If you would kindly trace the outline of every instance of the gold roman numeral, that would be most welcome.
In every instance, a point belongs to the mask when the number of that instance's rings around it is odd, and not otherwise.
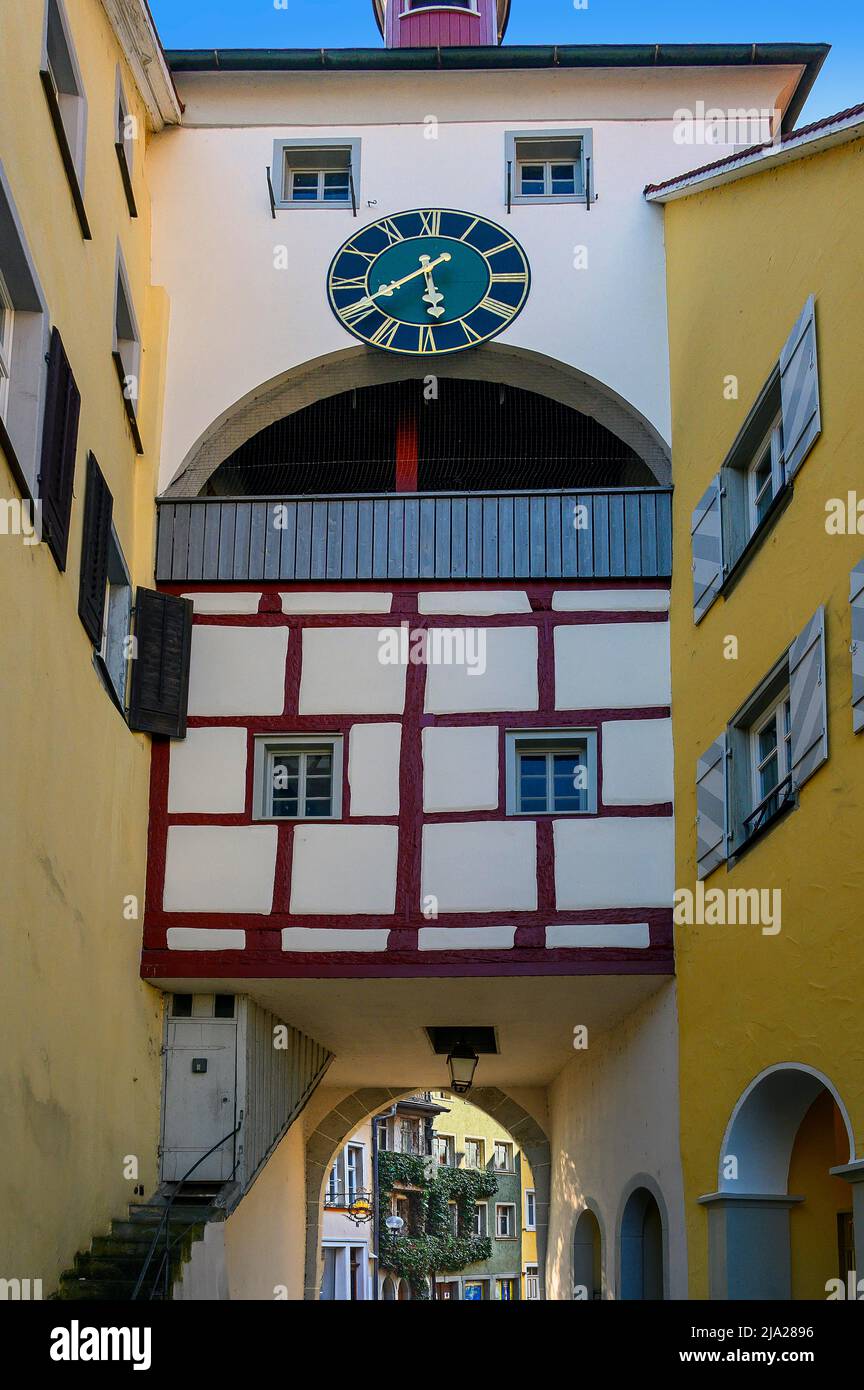
[[[508,319],[514,312],[513,307],[495,299],[491,296],[487,295],[476,308],[485,310],[503,319]]]
[[[344,249],[347,253],[359,256],[371,265],[377,258],[380,252],[369,252],[361,250],[354,245],[350,245]]]
[[[431,325],[421,325],[418,348],[419,353],[429,353],[436,351],[436,344],[433,329]]]
[[[461,323],[467,339],[469,343],[475,343],[480,342],[482,336],[478,333],[463,319]]]
[[[365,277],[362,276],[350,277],[337,276],[333,275],[330,287],[334,290],[343,290],[348,291],[352,290],[365,291],[366,285]]]
[[[421,212],[421,230],[422,234],[436,237],[440,235],[441,214],[439,210],[430,210]]]
[[[515,246],[515,242],[510,238],[509,238],[488,250],[484,253],[487,257],[496,255]]]
[[[526,281],[526,276],[524,272],[514,272],[510,273],[493,273],[491,276],[491,284],[506,283],[518,283],[522,284]]]
[[[476,216],[473,220],[461,235],[460,240],[466,241],[465,240],[479,223],[480,219]]]
[[[345,323],[355,326],[374,314],[378,311],[376,305],[363,298],[353,304],[339,310],[340,315]]]
[[[384,219],[376,224],[388,239],[389,246],[404,240],[403,234],[395,223],[389,219]]]
[[[401,324],[397,320],[388,317],[375,333],[369,340],[372,344],[382,347],[390,347]]]

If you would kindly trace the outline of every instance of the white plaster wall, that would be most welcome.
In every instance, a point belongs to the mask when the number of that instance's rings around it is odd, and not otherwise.
[[[668,611],[670,598],[669,589],[647,589],[612,589],[608,590],[590,589],[557,591],[552,594],[552,611],[578,612]]]
[[[281,714],[285,703],[285,667],[289,634],[287,628],[215,625],[193,626],[190,669],[189,710],[190,715],[216,716]]]
[[[558,909],[587,909],[599,907],[671,907],[674,888],[674,824],[673,817],[623,817],[575,818],[554,821],[554,839],[556,902]]]
[[[225,1254],[230,1300],[301,1300],[303,1296],[305,1238],[305,1149],[303,1124],[295,1121],[279,1144],[247,1193],[225,1223]]]
[[[418,609],[421,614],[440,614],[487,615],[531,612],[531,604],[525,591],[493,591],[480,589],[469,591],[439,591],[421,592],[418,596]]]
[[[463,911],[470,912],[535,910],[537,905],[536,860],[536,830],[534,822],[468,822],[449,824],[426,825],[423,830],[422,867],[422,895],[437,897],[439,911]]]
[[[195,614],[210,615],[244,615],[257,614],[261,596],[261,592],[192,592],[181,595],[186,599],[191,600]]]
[[[669,636],[669,624],[665,622],[638,623],[587,623],[556,627],[554,635],[555,669],[555,708],[562,709],[665,706],[671,702]]]
[[[499,740],[497,727],[476,727],[454,728],[441,726],[424,728],[422,737],[424,788],[424,810],[428,812],[442,812],[497,809],[499,801]]]
[[[572,1236],[577,1216],[589,1201],[596,1209],[603,1234],[604,1297],[615,1297],[618,1270],[618,1221],[622,1196],[628,1183],[639,1174],[646,1174],[658,1184],[665,1202],[670,1295],[674,1300],[688,1297],[682,1177],[679,1140],[676,986],[670,981],[609,1033],[589,1038],[589,1047],[575,1055],[550,1087],[552,1167],[547,1279],[547,1298],[572,1299]]]
[[[228,1277],[225,1252],[225,1222],[207,1222],[202,1239],[193,1244],[189,1259],[182,1267],[179,1279],[174,1284],[171,1295],[172,1301],[225,1301],[229,1299]]]
[[[465,208],[504,224],[523,243],[533,267],[533,286],[525,310],[498,341],[548,355],[597,378],[631,403],[668,439],[669,417],[662,210],[644,203],[643,187],[730,152],[729,146],[685,147],[673,141],[673,113],[682,106],[771,107],[794,69],[750,67],[724,70],[627,70],[472,73],[239,74],[189,75],[178,78],[186,109],[183,127],[160,134],[148,147],[148,179],[153,201],[153,280],[169,293],[171,309],[161,482],[164,488],[196,441],[231,405],[282,372],[319,356],[350,348],[354,343],[329,310],[324,293],[325,273],[336,248],[365,222],[400,210],[426,206]],[[593,129],[595,189],[599,195],[589,215],[580,206],[514,207],[508,217],[505,202],[505,137],[506,131],[557,127]],[[264,170],[272,161],[273,139],[305,136],[362,139],[357,219],[344,209],[291,210],[270,218]],[[573,269],[575,244],[588,248],[588,270]],[[274,246],[288,246],[288,269],[274,269]],[[439,119],[438,139],[424,139],[428,112]]]
[[[280,595],[283,612],[287,614],[372,613],[389,613],[392,605],[392,593],[339,591],[310,592],[302,591],[284,593]]]
[[[671,719],[604,721],[602,725],[603,801],[605,805],[649,805],[673,801],[673,749]]]
[[[354,724],[350,730],[348,774],[350,789],[350,813],[356,816],[393,816],[399,813],[399,776],[402,727],[397,723]]]
[[[169,827],[163,905],[164,911],[270,913],[272,907],[277,841],[277,826],[175,826]]]
[[[299,707],[300,714],[330,713],[383,714],[403,713],[405,698],[406,667],[401,664],[388,664],[379,659],[386,646],[382,641],[383,635],[395,631],[391,628],[306,628],[302,638],[303,649]]]
[[[368,826],[299,824],[295,827],[292,869],[290,912],[301,914],[392,914],[395,907],[398,831],[396,826]]]
[[[170,749],[168,805],[169,813],[186,813],[203,812],[211,814],[242,813],[245,807],[247,754],[247,733],[245,729],[229,727],[201,728],[188,728],[185,739],[172,741]]]
[[[538,644],[537,629],[533,627],[500,627],[475,629],[470,639],[466,638],[464,650],[471,659],[473,665],[439,662],[430,663],[427,669],[425,700],[425,711],[434,713],[485,712],[516,710],[535,710],[538,706],[537,660]]]

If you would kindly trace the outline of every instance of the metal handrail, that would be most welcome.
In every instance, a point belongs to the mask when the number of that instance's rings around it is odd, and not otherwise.
[[[179,1191],[205,1159],[238,1133],[242,1125],[243,1113],[234,1128],[212,1146],[193,1164],[176,1184],[174,1190],[168,1200],[150,1246],[130,1301],[136,1301],[156,1251],[157,1246],[164,1226],[165,1232],[165,1248],[162,1259],[151,1289],[150,1298],[154,1297],[158,1281],[165,1271],[170,1270],[170,1254],[173,1247],[196,1223],[192,1222],[181,1235],[172,1242],[170,1238],[170,1214]],[[231,1177],[236,1173],[237,1162],[236,1158]]]
[[[744,820],[747,841],[781,811],[794,794],[794,789],[790,773],[777,784]]]

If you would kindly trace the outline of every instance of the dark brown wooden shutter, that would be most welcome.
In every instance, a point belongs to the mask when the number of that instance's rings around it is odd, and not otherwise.
[[[80,396],[58,330],[53,328],[50,342],[39,488],[42,513],[42,533],[61,572],[65,571],[71,513],[80,410]]]
[[[139,587],[136,597],[135,614],[136,653],[133,661],[129,713],[129,727],[141,731],[176,738],[184,738],[186,732],[193,606],[190,601]]]
[[[94,456],[91,452],[88,456],[78,609],[79,616],[87,633],[96,648],[101,646],[106,593],[113,507],[113,497]]]

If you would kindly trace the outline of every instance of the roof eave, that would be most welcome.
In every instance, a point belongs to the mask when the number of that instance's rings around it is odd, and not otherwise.
[[[147,0],[102,0],[103,7],[131,71],[145,107],[152,128],[157,131],[168,125],[180,124],[182,106],[167,57],[161,43]]]

